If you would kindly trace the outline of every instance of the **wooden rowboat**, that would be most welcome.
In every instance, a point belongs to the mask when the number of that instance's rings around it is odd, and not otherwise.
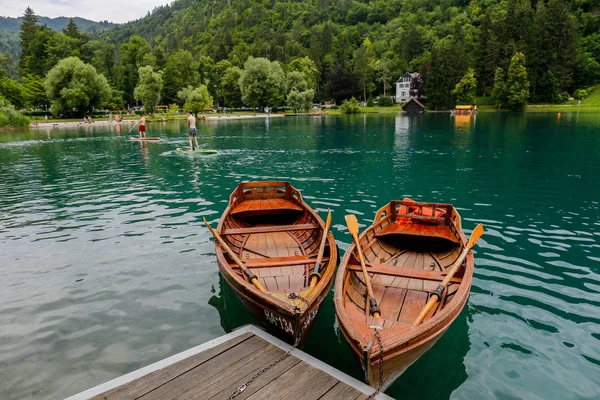
[[[301,193],[287,182],[253,182],[239,184],[230,197],[230,201],[219,222],[217,232],[237,257],[257,279],[249,278],[222,246],[215,241],[217,260],[221,274],[240,300],[265,328],[289,343],[301,343],[313,323],[321,304],[331,288],[338,257],[337,247],[330,231],[323,242],[324,252],[319,272],[320,277],[313,288],[309,284],[316,262],[326,224],[302,199]],[[259,282],[266,291],[259,290],[250,280]]]
[[[365,381],[372,386],[384,390],[414,362],[434,345],[460,313],[467,301],[470,290],[474,267],[474,258],[470,251],[440,296],[440,300],[420,325],[412,326],[434,290],[438,287],[455,261],[459,260],[468,241],[461,229],[461,219],[454,206],[446,204],[418,203],[409,198],[402,201],[393,201],[378,211],[373,224],[362,233],[358,240],[363,253],[373,293],[381,313],[380,319],[370,315],[366,283],[356,251],[356,246],[352,244],[343,258],[336,276],[334,301],[338,321],[342,332],[359,358],[365,372]],[[374,334],[375,326],[379,327],[382,349]]]

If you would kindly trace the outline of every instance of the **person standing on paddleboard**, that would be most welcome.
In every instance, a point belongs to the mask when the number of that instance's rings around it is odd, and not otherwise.
[[[146,120],[144,116],[144,114],[140,114],[139,125],[139,135],[140,139],[145,138],[146,138],[146,125],[145,127]]]
[[[192,111],[188,111],[189,116],[188,116],[187,120],[189,131],[188,135],[191,151],[193,151],[198,149],[197,133],[196,124],[196,118],[192,113]],[[194,142],[195,144],[195,149],[194,146]]]

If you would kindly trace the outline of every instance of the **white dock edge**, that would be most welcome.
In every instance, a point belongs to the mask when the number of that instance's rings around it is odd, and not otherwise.
[[[202,344],[129,373],[67,398],[64,400],[81,400],[88,399],[127,383],[141,377],[214,347],[246,333],[252,333],[270,343],[286,351],[293,347],[260,329],[251,325],[247,325],[229,333]],[[333,377],[365,394],[369,395],[375,392],[373,388],[358,380],[330,366],[298,349],[292,349],[291,354],[310,365],[323,371]],[[374,398],[378,400],[394,400],[384,393],[380,393]]]

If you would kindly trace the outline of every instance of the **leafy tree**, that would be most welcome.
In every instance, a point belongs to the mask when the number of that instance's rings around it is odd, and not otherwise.
[[[517,110],[522,109],[526,104],[529,94],[529,82],[527,74],[527,70],[525,64],[525,57],[523,53],[516,53],[511,60],[506,80],[507,105],[512,109]]]
[[[144,39],[136,35],[132,35],[128,42],[120,46],[119,51],[119,56],[118,65],[114,80],[116,84],[124,93],[124,100],[129,104],[134,103],[134,90],[138,83],[139,78],[138,73],[140,67],[145,66],[148,60],[146,56],[151,53],[151,49],[148,43]]]
[[[250,57],[244,65],[244,69],[241,75],[239,82],[243,102],[250,107],[262,109],[266,106],[276,107],[280,105],[286,92],[286,86],[285,75],[282,68],[278,62],[272,62],[265,58],[256,58]]]
[[[136,100],[142,101],[144,108],[147,113],[154,114],[155,108],[158,104],[163,83],[162,73],[158,72],[154,72],[152,66],[145,66],[139,68],[138,72],[139,76],[138,84],[135,88],[134,92],[134,96]]]
[[[303,73],[298,71],[292,71],[287,74],[287,85],[288,91],[295,90],[299,92],[304,91],[308,89],[308,85],[305,77]]]
[[[375,67],[377,71],[378,78],[383,84],[383,95],[387,97],[387,89],[389,82],[391,78],[391,67],[389,59],[385,56],[380,60],[375,63]]]
[[[243,71],[238,66],[233,66],[226,69],[221,79],[220,86],[220,92],[223,99],[223,105],[230,107],[240,107],[242,104],[240,86],[239,82]]]
[[[301,92],[297,89],[293,89],[288,93],[287,100],[288,106],[296,113],[301,110],[307,112],[311,110],[315,93],[313,89],[308,89]]]
[[[538,28],[537,42],[533,54],[533,89],[534,99],[538,101],[552,101],[552,97],[556,98],[555,93],[560,93],[561,89],[569,89],[573,82],[573,69],[576,58],[576,51],[577,41],[576,34],[577,30],[574,21],[569,12],[569,3],[562,0],[548,0],[548,3],[538,2],[534,25]],[[543,86],[542,93],[538,91],[539,86]],[[559,87],[556,91],[552,88],[555,86]]]
[[[352,96],[356,89],[355,88],[356,82],[350,71],[348,70],[346,62],[342,59],[338,59],[334,67],[328,75],[328,83],[327,92],[329,96],[339,102]]]
[[[178,92],[189,85],[195,86],[201,81],[198,72],[198,65],[189,51],[183,50],[179,50],[169,56],[164,72],[164,84],[163,97],[165,102],[172,102],[176,100]]]
[[[10,104],[20,109],[24,107],[25,103],[24,95],[22,87],[17,82],[7,78],[5,78],[0,80],[0,96],[4,97]]]
[[[465,74],[460,81],[456,84],[455,88],[452,93],[454,96],[457,104],[474,104],[476,95],[477,85],[477,80],[475,77],[475,72],[473,68],[469,68]]]
[[[22,86],[22,91],[25,103],[27,107],[34,108],[38,107],[47,106],[49,102],[44,86],[44,79],[34,75],[29,74],[21,78]]]
[[[506,80],[504,71],[502,68],[498,67],[495,72],[494,81],[494,85],[491,94],[492,97],[498,106],[499,108],[507,104],[507,95]]]
[[[120,110],[124,109],[125,102],[124,101],[123,96],[123,92],[114,88],[115,87],[111,87],[110,90],[110,94],[108,99],[106,102],[105,106],[110,110]]]
[[[294,59],[290,62],[288,67],[290,71],[297,71],[302,73],[306,81],[308,89],[316,89],[317,85],[317,80],[319,75],[319,71],[314,61],[309,57],[305,56],[303,57]]]
[[[209,93],[208,89],[206,85],[201,85],[196,88],[189,86],[181,90],[178,94],[179,98],[185,99],[184,108],[188,111],[192,111],[197,117],[197,113],[207,109],[211,109],[213,106],[213,98]]]
[[[28,58],[31,54],[30,49],[30,44],[34,39],[38,28],[37,24],[39,19],[31,8],[27,7],[24,14],[20,28],[20,44],[21,52],[19,64],[19,72],[24,75],[28,72],[27,64]]]
[[[354,55],[354,71],[358,78],[359,84],[363,90],[363,101],[366,101],[367,98],[366,93],[367,89],[367,85],[372,81],[374,72],[373,62],[368,54],[371,43],[367,38],[363,43],[356,51]]]
[[[77,57],[70,57],[60,61],[56,66],[49,71],[44,82],[44,87],[48,98],[51,102],[52,113],[56,116],[65,115],[83,115],[94,108],[102,107],[110,95],[110,88],[105,77],[97,72],[93,66],[86,64]]]
[[[446,108],[453,106],[453,97],[452,92],[455,87],[467,69],[466,65],[467,63],[463,50],[463,46],[452,37],[447,37],[438,41],[434,46],[431,55],[431,62],[429,67],[425,89],[426,96],[428,104],[436,109],[440,107]]]
[[[353,97],[349,100],[344,100],[341,105],[340,109],[343,114],[355,114],[360,112],[360,109],[358,101]]]
[[[5,127],[27,127],[30,123],[30,119],[24,116],[20,112],[16,111],[14,106],[4,98],[0,95],[0,128]]]

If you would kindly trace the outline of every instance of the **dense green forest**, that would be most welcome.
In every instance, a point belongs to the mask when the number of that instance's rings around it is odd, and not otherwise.
[[[19,37],[20,26],[23,20],[23,17],[13,18],[0,16],[0,53],[4,53],[8,52],[13,58],[17,58],[20,52]],[[92,33],[115,26],[116,24],[105,21],[97,22],[75,17],[73,20],[82,32]],[[61,17],[53,18],[43,17],[39,17],[38,24],[44,25],[48,28],[59,32],[66,28],[71,18]]]
[[[91,34],[83,34],[73,20],[61,34],[45,27],[31,15],[24,17],[20,32],[21,54],[18,60],[5,56],[0,60],[4,76],[18,81],[24,94],[18,106],[39,106],[49,89],[43,85],[47,74],[63,58],[75,56],[104,76],[110,89],[100,103],[112,107],[139,104],[134,91],[139,84],[140,68],[149,67],[157,74],[153,86],[160,91],[159,101],[163,104],[186,103],[185,92],[205,85],[216,106],[277,107],[296,99],[306,105],[311,93],[316,101],[331,99],[339,101],[353,97],[366,100],[377,96],[394,94],[393,84],[405,72],[420,72],[420,77],[410,89],[434,109],[452,107],[456,102],[491,95],[500,106],[518,109],[526,102],[543,103],[561,103],[574,94],[583,98],[590,87],[600,80],[600,3],[595,0],[392,0],[178,0],[167,6],[159,7],[142,19]],[[258,95],[257,90],[245,77],[258,74],[249,70],[249,60],[253,68],[262,68],[262,79],[271,82],[271,93]],[[274,93],[273,86],[283,93]]]

